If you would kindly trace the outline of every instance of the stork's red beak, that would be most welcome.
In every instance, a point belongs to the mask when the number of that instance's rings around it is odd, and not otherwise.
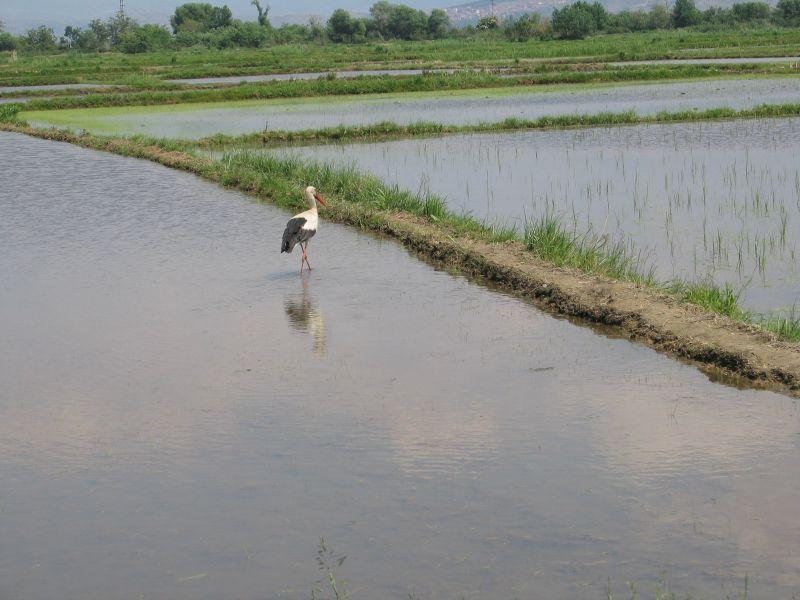
[[[325,202],[321,196],[318,193],[313,196],[315,197],[316,201],[320,202],[323,206],[327,206],[326,202]]]

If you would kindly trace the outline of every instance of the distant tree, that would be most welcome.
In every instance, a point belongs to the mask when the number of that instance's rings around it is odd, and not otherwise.
[[[325,36],[325,28],[317,16],[312,16],[309,20],[307,27],[309,34],[309,39],[313,41],[322,41]]]
[[[662,4],[655,4],[648,13],[648,27],[651,29],[664,29],[668,27],[670,22],[670,15],[667,9]]]
[[[177,33],[182,30],[204,32],[230,26],[232,22],[232,14],[227,5],[220,7],[205,3],[186,3],[177,7],[170,21],[174,32]]]
[[[121,12],[120,12],[107,20],[106,25],[109,36],[111,46],[115,48],[120,44],[122,39],[128,32],[139,27],[137,22],[133,18],[128,16]]]
[[[1,18],[0,20],[0,33],[4,32],[5,30],[5,25]]]
[[[608,12],[600,2],[596,1],[594,3],[587,5],[587,9],[592,15],[595,25],[595,29],[599,31],[607,28],[609,22],[610,16]]]
[[[139,53],[150,52],[169,48],[172,44],[172,37],[167,29],[163,25],[146,24],[141,26],[136,25],[126,28],[118,40],[117,48],[124,53]]]
[[[444,38],[447,34],[450,28],[450,21],[449,17],[445,11],[441,9],[433,9],[429,15],[427,27],[429,36],[432,38],[437,39]]]
[[[771,12],[771,8],[768,3],[757,1],[746,2],[734,4],[731,8],[734,20],[741,22],[750,22],[769,19]]]
[[[64,48],[103,52],[107,51],[113,48],[128,52],[143,52],[158,48],[165,47],[164,31],[169,38],[169,32],[162,27],[152,26],[139,26],[135,20],[121,13],[117,14],[105,21],[96,18],[90,22],[88,28],[84,29],[72,26],[67,26],[60,41],[60,46]]]
[[[394,6],[385,0],[380,1],[375,3],[370,7],[371,23],[371,27],[383,38],[389,37],[389,22]]]
[[[100,19],[95,19],[89,22],[89,32],[84,32],[81,38],[80,47],[85,50],[106,51],[111,48],[111,32],[108,24]]]
[[[698,11],[698,16],[697,23],[701,23],[706,25],[723,26],[729,26],[734,22],[731,10],[715,6],[713,6],[703,11]]]
[[[9,33],[4,31],[0,31],[0,51],[12,51],[17,49],[17,42],[16,38]]]
[[[780,0],[777,4],[777,9],[780,19],[784,24],[789,25],[800,24],[800,0]]]
[[[279,44],[285,44],[300,43],[310,41],[315,41],[324,39],[324,28],[321,28],[321,32],[312,31],[310,24],[291,24],[285,23],[278,28],[270,30],[270,34],[267,41],[273,41]],[[262,32],[266,29],[262,27]]]
[[[272,29],[253,22],[245,22],[235,21],[233,26],[220,30],[230,42],[229,47],[243,47],[256,48],[265,45],[269,40]]]
[[[506,22],[504,28],[504,32],[509,39],[516,41],[526,41],[531,39],[540,35],[541,19],[539,13],[525,13],[515,19],[511,19]]]
[[[391,11],[389,21],[389,32],[392,37],[406,40],[421,39],[426,36],[428,24],[428,17],[424,12],[405,5],[394,5]]]
[[[700,14],[693,0],[675,0],[671,16],[672,25],[677,28],[687,27],[697,24],[700,20]]]
[[[330,40],[336,42],[364,42],[366,35],[366,25],[363,19],[353,18],[345,9],[336,9],[327,22],[327,30]]]
[[[270,6],[268,5],[263,9],[259,0],[251,0],[251,4],[257,9],[258,15],[258,23],[263,27],[271,27],[271,24],[268,18],[268,14],[270,10]]]
[[[573,4],[553,11],[552,22],[553,30],[559,37],[567,39],[581,39],[593,33],[605,24],[607,14],[599,3],[591,5],[581,0]],[[602,11],[598,10],[598,5]]]
[[[42,25],[37,28],[28,30],[22,38],[23,43],[26,49],[38,52],[50,52],[57,49],[57,40],[52,28]]]
[[[609,32],[629,32],[644,31],[650,28],[648,14],[641,10],[636,10],[630,11],[626,10],[615,14],[608,14],[608,23],[605,29]]]

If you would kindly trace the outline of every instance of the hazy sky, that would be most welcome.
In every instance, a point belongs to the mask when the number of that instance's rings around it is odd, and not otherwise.
[[[51,24],[59,35],[66,24],[82,25],[97,17],[105,18],[115,13],[119,6],[119,0],[0,0],[0,18],[9,30],[17,32],[37,24]],[[336,0],[332,1],[314,0],[262,0],[262,4],[271,6],[270,16],[309,14],[317,14],[326,16],[339,7],[356,12],[366,12],[374,0]],[[125,0],[126,12],[143,22],[167,22],[175,7],[187,0]],[[227,4],[237,18],[254,19],[256,13],[249,0],[198,0],[218,5]],[[467,0],[402,0],[404,4],[424,9],[459,4]]]

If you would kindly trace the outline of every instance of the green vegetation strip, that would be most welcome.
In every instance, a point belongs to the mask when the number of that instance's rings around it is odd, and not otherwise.
[[[613,126],[762,118],[784,118],[800,116],[800,103],[785,104],[767,104],[745,109],[720,108],[671,112],[665,111],[652,115],[640,115],[633,111],[615,113],[609,112],[590,115],[574,115],[546,116],[535,119],[508,118],[498,122],[452,125],[428,122],[420,122],[404,125],[388,122],[382,122],[361,126],[346,126],[292,131],[270,130],[236,136],[219,134],[194,141],[190,140],[180,141],[181,147],[195,147],[209,149],[240,146],[269,145],[292,143],[315,143],[380,140],[462,134]],[[0,104],[0,122],[10,122],[28,119],[46,119],[46,113],[33,113],[29,105],[18,103]],[[136,137],[139,141],[151,138]]]
[[[184,141],[185,145],[209,149],[253,145],[271,145],[288,143],[364,141],[444,135],[497,132],[521,130],[541,130],[703,121],[736,119],[800,117],[800,103],[790,104],[766,104],[746,109],[717,108],[698,111],[661,112],[654,115],[640,115],[633,111],[617,113],[600,113],[592,115],[577,115],[547,116],[531,120],[510,118],[498,122],[461,125],[446,125],[437,123],[421,122],[407,125],[385,122],[362,126],[340,126],[328,128],[293,131],[267,131],[235,136],[220,134],[195,141]]]
[[[271,81],[256,83],[245,83],[207,89],[183,89],[172,86],[161,85],[159,89],[147,89],[143,91],[102,93],[84,92],[44,99],[33,99],[28,104],[29,110],[52,110],[56,109],[164,105],[266,99],[338,96],[498,88],[519,88],[559,84],[597,84],[621,82],[652,81],[729,77],[743,74],[779,76],[794,72],[786,65],[656,65],[633,67],[611,67],[598,65],[596,69],[564,69],[556,71],[548,68],[536,73],[517,74],[512,77],[502,77],[488,72],[462,71],[454,73],[429,73],[407,76],[386,75],[349,78],[324,77],[311,80]]]
[[[164,79],[210,77],[289,72],[382,68],[486,67],[511,66],[537,61],[560,60],[585,62],[684,58],[795,56],[800,50],[800,29],[765,26],[708,31],[686,30],[668,30],[595,36],[584,40],[533,40],[517,42],[489,36],[423,41],[397,41],[355,44],[295,43],[252,49],[239,48],[224,50],[194,48],[176,51],[163,51],[138,54],[106,53],[70,53],[22,56],[12,63],[6,53],[0,53],[0,86],[80,82],[121,83],[127,77],[145,76]]]

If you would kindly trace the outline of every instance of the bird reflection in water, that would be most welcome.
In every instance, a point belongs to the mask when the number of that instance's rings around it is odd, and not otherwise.
[[[309,276],[302,276],[302,293],[298,295],[294,294],[285,300],[284,308],[292,328],[298,331],[311,334],[313,338],[313,349],[316,354],[324,354],[326,344],[323,319],[321,314],[314,302],[309,291]]]

